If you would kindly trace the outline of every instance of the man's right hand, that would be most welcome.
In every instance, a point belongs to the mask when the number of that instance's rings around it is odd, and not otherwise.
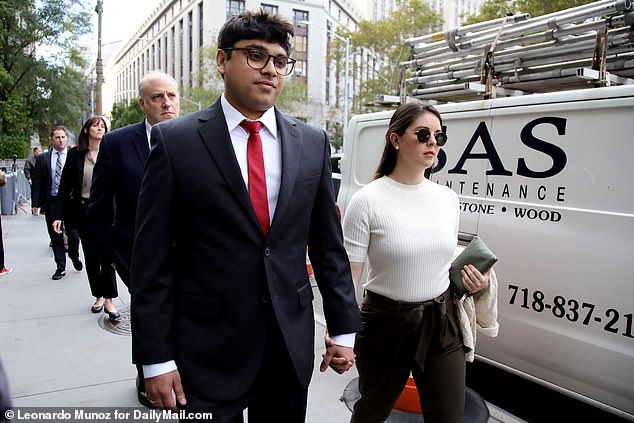
[[[173,371],[150,378],[145,379],[146,398],[158,409],[169,410],[174,412],[178,412],[172,393],[174,393],[179,404],[182,406],[186,404],[186,398],[182,388],[180,375],[177,369]]]
[[[341,374],[349,370],[355,363],[355,359],[356,357],[354,353],[353,348],[337,345],[331,337],[326,334],[325,339],[326,352],[322,356],[322,361],[320,365],[320,371],[322,372],[326,371],[328,367],[332,368],[337,373]]]
[[[52,224],[52,225],[54,232],[58,234],[62,234],[62,221],[60,220],[55,220]]]
[[[34,215],[38,215],[39,211],[39,208],[35,207],[32,207],[32,214]]]

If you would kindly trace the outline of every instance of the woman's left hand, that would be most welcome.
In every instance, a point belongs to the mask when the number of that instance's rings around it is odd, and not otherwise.
[[[491,268],[489,269],[483,274],[477,269],[472,265],[465,265],[461,271],[463,285],[464,285],[468,292],[473,293],[486,289],[488,287],[490,278]]]

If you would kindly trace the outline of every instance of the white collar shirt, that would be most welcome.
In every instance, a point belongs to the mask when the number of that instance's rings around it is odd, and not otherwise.
[[[146,140],[151,151],[151,141],[150,143],[151,137],[151,130],[153,126],[148,122],[147,118],[144,120],[146,132]]]
[[[262,123],[264,129],[261,130],[260,135],[262,142],[269,210],[269,214],[271,221],[274,215],[280,188],[282,167],[281,158],[281,141],[278,131],[274,108],[270,107],[257,121]],[[246,118],[228,102],[223,94],[221,97],[221,105],[229,132],[233,148],[246,186],[248,191],[248,174],[247,153],[248,131],[239,125]]]

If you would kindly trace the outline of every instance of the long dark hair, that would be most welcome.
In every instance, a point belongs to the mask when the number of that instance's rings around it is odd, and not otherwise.
[[[77,144],[77,151],[83,151],[88,150],[89,138],[89,130],[92,125],[98,121],[102,121],[104,125],[105,129],[104,134],[108,132],[108,127],[106,122],[104,118],[100,116],[94,116],[86,120],[79,134]]]
[[[404,134],[406,129],[411,125],[413,121],[421,115],[427,113],[432,113],[438,118],[442,127],[442,118],[437,109],[430,104],[420,101],[416,101],[401,105],[397,108],[392,116],[388,129],[385,136],[386,143],[378,166],[375,172],[374,180],[392,173],[396,165],[397,159],[397,151],[390,141],[390,134],[395,133],[400,136]],[[431,168],[425,170],[425,176],[428,178],[431,172]]]

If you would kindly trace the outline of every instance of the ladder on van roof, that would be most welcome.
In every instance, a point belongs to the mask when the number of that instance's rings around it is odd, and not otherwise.
[[[458,101],[533,93],[614,85],[634,84],[634,0],[604,0],[534,18],[527,14],[518,14],[410,39],[404,41],[411,49],[410,59],[400,64],[403,68],[404,82],[415,87],[412,92],[412,97],[442,101]]]

